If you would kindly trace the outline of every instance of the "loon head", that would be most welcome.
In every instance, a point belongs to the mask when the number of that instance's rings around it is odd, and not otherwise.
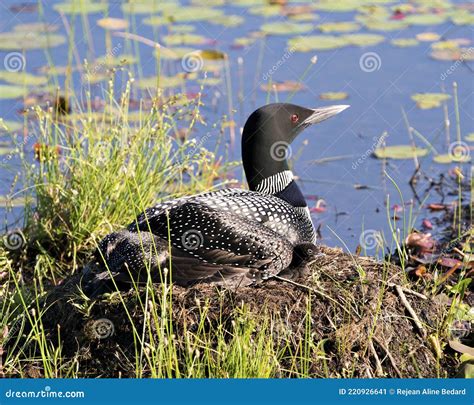
[[[341,112],[350,106],[346,105],[338,105],[311,109],[288,103],[276,103],[263,106],[252,113],[244,126],[242,137],[242,160],[250,190],[257,190],[260,183],[264,180],[278,174],[289,170],[287,159],[291,153],[290,145],[297,135],[309,126],[325,120]]]

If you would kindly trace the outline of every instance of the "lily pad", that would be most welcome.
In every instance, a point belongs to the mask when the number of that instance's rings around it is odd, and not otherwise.
[[[437,41],[442,37],[438,34],[433,32],[423,32],[425,33],[420,33],[416,35],[416,39],[422,42],[430,42]]]
[[[12,85],[0,85],[0,99],[14,99],[24,97],[28,92],[28,91],[25,87]]]
[[[195,26],[188,24],[174,24],[169,27],[170,32],[177,33],[189,33],[195,31]]]
[[[65,43],[67,39],[63,36],[58,34],[40,34],[32,32],[15,31],[11,32],[0,33],[0,50],[15,50],[22,49],[27,50],[56,47]]]
[[[42,23],[38,22],[39,23],[32,23],[18,24],[12,28],[14,29],[12,30],[19,32],[27,32],[46,33],[50,33],[55,32],[59,29],[59,25],[53,24]]]
[[[364,47],[365,46],[371,46],[376,45],[384,41],[385,37],[381,35],[373,34],[348,34],[350,35],[345,35],[341,38],[351,45]]]
[[[437,50],[433,50],[430,55],[433,59],[437,60],[446,61],[454,61],[458,60],[465,61],[474,61],[474,53],[471,48],[460,48],[458,49],[451,49]]]
[[[398,38],[391,41],[391,44],[398,47],[410,47],[419,45],[420,43],[417,39],[413,38]]]
[[[248,37],[242,37],[238,38],[235,38],[233,44],[234,47],[246,47],[251,45],[254,44],[257,39],[256,38]]]
[[[184,45],[201,45],[207,42],[209,42],[207,38],[197,34],[183,33],[185,34],[179,34],[167,35],[163,37],[163,41],[169,46]]]
[[[0,133],[11,132],[16,132],[22,129],[23,127],[23,123],[15,121],[5,120],[4,120],[0,118]]]
[[[278,82],[261,84],[260,88],[265,91],[288,92],[295,92],[304,89],[304,85],[302,83],[294,81],[286,81],[284,82]]]
[[[48,81],[47,77],[41,76],[36,76],[22,71],[20,72],[0,71],[0,80],[13,84],[21,84],[27,86],[40,86],[45,85]]]
[[[268,23],[262,25],[261,30],[267,34],[272,35],[281,35],[298,34],[313,31],[313,24],[307,24],[287,22],[276,22],[274,23]]]
[[[466,135],[465,139],[469,142],[474,142],[474,133],[469,133],[471,134]]]
[[[312,36],[308,36],[291,38],[288,42],[288,48],[294,50],[292,51],[307,52],[317,50],[326,50],[335,49],[343,47],[347,45],[347,41],[343,38],[335,36],[314,35]]]
[[[370,30],[381,31],[395,31],[404,29],[408,27],[408,25],[405,21],[401,20],[386,20],[372,19],[374,20],[369,20],[364,24],[366,28]]]
[[[321,93],[319,96],[320,99],[325,100],[343,100],[348,98],[349,96],[349,94],[345,92],[324,92],[326,93]]]
[[[414,100],[420,109],[428,109],[440,107],[443,101],[448,100],[451,96],[447,94],[443,93],[418,93],[411,96],[412,100]]]
[[[214,24],[221,25],[225,27],[232,28],[242,25],[245,21],[244,17],[237,15],[224,15],[213,18],[213,19],[208,21],[209,23]]]
[[[267,6],[263,6],[253,7],[249,9],[249,13],[251,14],[265,16],[276,16],[280,14],[281,12],[281,7],[278,5],[265,5]]]
[[[435,156],[434,155],[433,160],[437,163],[443,164],[458,163],[466,163],[470,161],[470,157],[469,155],[465,155],[455,156],[451,154],[439,154]]]
[[[394,146],[388,146],[375,149],[374,154],[376,158],[383,159],[411,159],[416,156],[417,157],[421,157],[425,156],[429,153],[428,149],[416,147],[415,148],[410,145],[398,145]]]
[[[160,77],[159,83],[156,76],[152,77],[144,78],[136,82],[138,87],[145,90],[150,89],[156,89],[158,86],[163,89],[168,88],[179,87],[185,83],[183,76],[177,75],[176,76],[168,77],[164,76]]]
[[[435,42],[431,44],[431,48],[435,50],[446,50],[446,49],[450,50],[454,50],[459,49],[459,45],[457,41],[451,40],[445,40],[447,41],[443,41]]]
[[[407,16],[404,21],[409,24],[414,25],[436,25],[441,24],[445,22],[447,18],[445,14],[413,14]]]
[[[129,25],[127,20],[122,19],[118,18],[114,18],[106,17],[108,18],[104,18],[97,20],[97,24],[98,26],[108,30],[123,30],[127,29]]]
[[[107,11],[107,3],[100,3],[92,2],[85,0],[70,0],[72,1],[60,3],[53,6],[53,10],[66,14],[91,14],[105,12]]]
[[[211,78],[207,77],[209,78],[200,79],[196,80],[197,83],[206,86],[215,86],[219,85],[222,81],[222,78],[215,77]]]
[[[311,13],[302,13],[300,14],[290,14],[288,18],[292,21],[308,22],[317,20],[320,17],[316,15]]]
[[[327,23],[319,24],[317,27],[320,31],[324,33],[341,32],[352,32],[357,31],[361,28],[360,25],[354,22],[329,22],[331,23]]]
[[[7,196],[0,196],[0,207],[23,207],[26,203],[26,198],[24,197],[19,197],[11,198]]]
[[[13,146],[1,146],[0,144],[0,156],[8,155],[13,154],[16,150],[17,149]]]
[[[130,65],[134,64],[138,62],[138,58],[133,55],[129,54],[122,54],[118,56],[105,55],[97,58],[94,65],[99,66],[104,65],[109,67]]]
[[[197,52],[199,51],[195,49],[187,47],[163,47],[155,51],[155,55],[160,57],[160,59],[171,60],[178,60],[182,59],[185,55],[190,54]]]
[[[131,1],[122,5],[122,12],[130,14],[151,14],[161,12],[178,8],[180,5],[175,2],[157,1],[146,1],[141,0],[137,1]]]
[[[474,14],[472,13],[467,13],[467,12],[463,10],[451,16],[451,21],[456,25],[474,25]]]

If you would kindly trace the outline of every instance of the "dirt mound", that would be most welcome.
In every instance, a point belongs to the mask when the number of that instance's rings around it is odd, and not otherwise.
[[[302,362],[306,362],[305,376],[320,377],[443,377],[452,375],[453,358],[442,353],[440,340],[442,335],[443,304],[402,286],[407,285],[402,270],[395,265],[377,262],[370,258],[355,258],[336,249],[322,247],[322,253],[312,265],[312,273],[294,281],[271,280],[256,286],[227,290],[210,285],[198,285],[192,288],[153,286],[157,300],[151,298],[145,287],[123,294],[115,293],[99,301],[91,302],[77,294],[73,287],[78,279],[71,279],[48,297],[48,308],[41,319],[49,339],[56,341],[60,333],[63,355],[75,359],[83,376],[137,376],[133,365],[137,360],[137,338],[141,347],[150,348],[158,341],[170,339],[178,363],[174,366],[177,371],[186,363],[190,337],[207,336],[207,344],[218,353],[219,339],[228,340],[235,338],[238,328],[251,324],[249,345],[255,343],[262,336],[270,341],[274,352],[278,354],[278,366],[273,376],[290,377],[298,375]]]

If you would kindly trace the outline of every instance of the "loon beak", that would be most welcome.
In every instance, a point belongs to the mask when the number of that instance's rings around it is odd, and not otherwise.
[[[312,125],[321,122],[334,116],[338,114],[346,109],[350,107],[350,105],[336,105],[332,106],[318,108],[313,110],[313,112],[307,119],[303,121],[301,125],[306,126]]]

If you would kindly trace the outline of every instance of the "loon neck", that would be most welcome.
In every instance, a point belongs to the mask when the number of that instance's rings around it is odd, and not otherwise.
[[[289,170],[287,170],[265,178],[256,186],[254,191],[260,192],[264,194],[273,195],[287,202],[295,207],[307,207],[305,199],[299,187],[295,181],[293,173]]]

